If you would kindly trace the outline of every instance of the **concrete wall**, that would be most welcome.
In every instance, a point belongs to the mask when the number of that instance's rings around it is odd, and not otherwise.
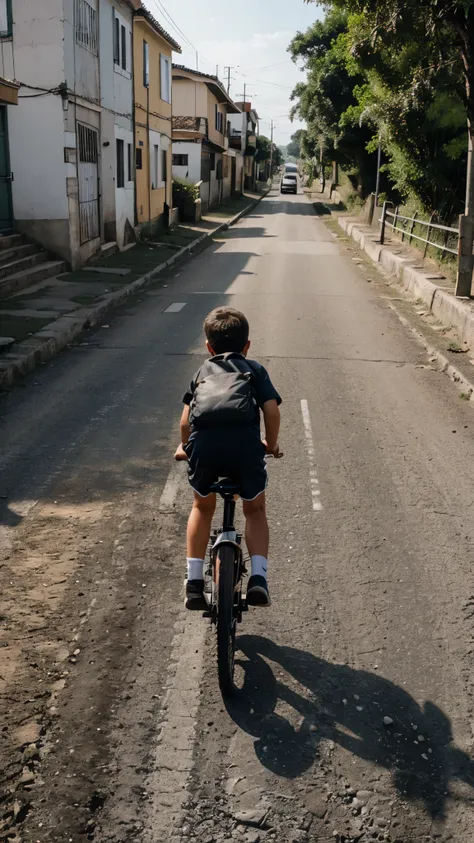
[[[12,184],[13,210],[18,230],[26,233],[66,259],[70,260],[67,184],[68,166],[64,160],[64,116],[61,98],[51,93],[41,97],[21,98],[18,106],[9,106],[8,112],[11,167],[15,177]],[[63,39],[63,0],[14,0],[14,37],[13,46],[16,77],[24,84],[49,89],[58,86],[65,78]],[[9,48],[3,51],[5,58],[11,49],[11,42],[7,42]],[[22,95],[36,92],[22,88]]]
[[[227,118],[227,110],[225,104],[218,104],[217,99],[209,89],[207,89],[207,105],[208,127],[208,136],[210,141],[222,147],[228,148],[228,140],[225,134]],[[219,111],[223,116],[223,133],[216,131],[215,107],[217,103],[218,113]]]
[[[64,0],[64,39],[65,77],[69,88],[78,96],[90,99],[99,104],[100,93],[99,57],[76,41],[75,0]],[[98,0],[86,0],[98,13]],[[38,6],[43,5],[38,2]]]
[[[115,193],[116,203],[116,240],[120,249],[130,241],[130,232],[134,227],[134,207],[135,191],[133,166],[131,180],[128,179],[128,144],[131,148],[132,160],[133,163],[134,149],[134,137],[132,129],[125,129],[115,124],[115,137],[124,141],[125,159],[125,184],[123,188],[116,187]]]
[[[209,207],[213,208],[218,206],[221,199],[221,180],[217,180],[218,162],[221,161],[222,163],[222,154],[216,153],[215,157],[215,161],[216,165],[214,170],[211,170],[210,188]]]
[[[236,159],[236,191],[242,194],[244,187],[244,158],[242,154],[237,154]]]
[[[165,203],[172,205],[172,141],[171,104],[161,98],[161,54],[166,55],[172,64],[172,56],[171,47],[141,16],[134,19],[134,41],[135,69],[134,90],[136,137],[136,146],[142,150],[142,170],[137,171],[136,193],[137,217],[138,223],[156,222],[163,213]],[[161,177],[156,188],[151,190],[152,173],[148,166],[149,154],[149,143],[151,147],[157,144],[160,150],[160,169],[161,167],[161,150],[167,150],[167,182]],[[143,84],[143,40],[148,43],[149,67],[149,89]]]
[[[177,79],[173,74],[173,115],[180,116],[208,117],[208,111],[207,86],[202,82],[185,79]]]
[[[196,184],[201,178],[201,142],[173,142],[172,148],[173,154],[188,154],[188,166],[179,166],[173,165],[172,170],[173,176],[187,179]]]
[[[133,129],[133,87],[132,70],[133,62],[132,39],[132,13],[130,7],[119,0],[99,0],[100,60],[100,103],[102,108],[101,121],[101,192],[102,238],[106,241],[116,241],[120,249],[129,241],[129,234],[135,224],[135,196],[133,176],[135,159]],[[114,35],[115,17],[119,20],[120,27],[124,26],[126,31],[126,67],[114,62]],[[124,140],[125,186],[118,188],[117,181],[116,139]],[[128,180],[128,144],[132,144],[132,180]]]

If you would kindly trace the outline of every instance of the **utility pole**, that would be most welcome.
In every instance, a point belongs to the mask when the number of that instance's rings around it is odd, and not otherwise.
[[[229,95],[232,78],[231,76],[232,72],[235,68],[231,66],[225,66],[224,69],[224,79],[227,75],[227,92]]]
[[[243,102],[246,103],[247,101],[247,85],[245,82],[244,87],[244,91],[245,92],[236,94],[237,97],[243,96]]]
[[[474,232],[474,126],[468,120],[468,157],[465,214],[460,216],[459,221],[458,271],[455,295],[459,297],[470,297],[472,288]]]
[[[200,70],[199,69],[199,57],[197,49],[196,51],[196,71]]]
[[[375,196],[375,200],[374,204],[376,209],[378,206],[379,197],[380,189],[380,177],[381,167],[382,145],[382,138],[380,133],[379,140],[378,149],[377,166],[376,183]]]
[[[272,179],[273,173],[273,148],[274,126],[274,122],[272,117],[271,122],[271,140],[270,161],[270,172],[269,176],[271,180]]]

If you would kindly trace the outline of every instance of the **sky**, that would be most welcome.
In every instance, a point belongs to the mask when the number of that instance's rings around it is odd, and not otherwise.
[[[260,133],[270,136],[270,122],[273,117],[275,125],[274,137],[275,143],[286,145],[292,134],[303,125],[295,120],[292,124],[288,116],[291,107],[290,94],[295,84],[305,79],[302,71],[294,65],[287,52],[287,47],[297,31],[305,31],[321,13],[314,3],[306,4],[301,0],[240,0],[231,3],[226,0],[144,0],[145,4],[161,24],[182,46],[182,55],[174,54],[174,61],[196,69],[196,49],[199,55],[199,70],[215,75],[218,66],[220,79],[224,82],[224,66],[232,66],[231,97],[237,101],[243,100],[244,83],[247,87],[247,98],[257,110],[260,118]]]

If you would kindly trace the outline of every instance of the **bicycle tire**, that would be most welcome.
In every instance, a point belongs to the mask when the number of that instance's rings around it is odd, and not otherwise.
[[[232,695],[235,689],[234,681],[235,640],[237,619],[235,609],[235,566],[238,550],[232,546],[224,545],[219,548],[217,562],[219,575],[218,584],[217,642],[218,681],[222,695],[226,697]]]

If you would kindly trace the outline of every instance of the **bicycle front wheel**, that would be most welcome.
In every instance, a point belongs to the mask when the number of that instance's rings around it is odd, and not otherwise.
[[[235,572],[237,549],[231,546],[224,545],[219,548],[217,556],[218,578],[217,646],[218,676],[220,689],[223,696],[229,696],[233,694],[234,686],[235,638],[236,637],[237,611],[235,589]]]

